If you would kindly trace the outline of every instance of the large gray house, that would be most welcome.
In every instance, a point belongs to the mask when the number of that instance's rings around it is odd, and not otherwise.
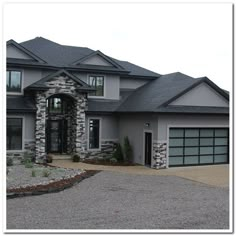
[[[128,62],[115,59],[100,52],[87,48],[61,45],[41,37],[30,40],[20,43],[10,39],[7,44],[7,155],[16,158],[21,157],[25,151],[33,152],[37,162],[43,162],[47,153],[66,154],[79,153],[82,158],[103,157],[111,154],[114,150],[117,143],[123,144],[124,137],[128,136],[133,149],[134,157],[134,162],[156,168],[176,166],[229,163],[229,94],[220,88],[206,77],[200,78],[193,78],[179,72],[163,75],[158,74]]]

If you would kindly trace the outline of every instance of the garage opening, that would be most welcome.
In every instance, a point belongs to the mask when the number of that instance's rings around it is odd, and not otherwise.
[[[169,167],[180,166],[201,165],[218,164],[222,164],[229,163],[229,128],[170,128],[169,133]]]

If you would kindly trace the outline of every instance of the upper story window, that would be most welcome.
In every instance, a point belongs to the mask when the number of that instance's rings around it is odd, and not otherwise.
[[[67,104],[66,100],[61,98],[62,97],[52,97],[47,100],[47,105],[48,113],[51,114],[64,114],[66,112],[67,108]]]
[[[102,76],[89,76],[89,85],[93,88],[97,90],[95,91],[90,93],[89,95],[92,96],[99,96],[103,97],[104,95],[104,77]]]
[[[20,93],[21,91],[22,78],[22,74],[21,71],[12,70],[8,70],[7,73],[7,92],[11,92]]]

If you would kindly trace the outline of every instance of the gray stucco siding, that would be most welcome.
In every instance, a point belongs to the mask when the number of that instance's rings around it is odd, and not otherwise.
[[[206,83],[202,83],[185,94],[178,98],[169,105],[173,105],[192,106],[204,106],[223,107],[227,107],[229,106],[229,102],[222,96],[208,85]]]
[[[130,142],[133,149],[134,161],[136,163],[138,163],[144,165],[144,132],[151,132],[153,141],[157,139],[157,115],[152,115],[146,114],[148,115],[124,115],[120,116],[119,123],[119,141],[122,146],[123,144],[125,135],[126,136],[128,136]],[[147,128],[147,123],[149,123],[149,125]]]
[[[100,130],[101,136],[100,134],[101,140],[108,140],[117,141],[118,139],[118,121],[116,117],[109,115],[88,115],[90,116],[86,116],[86,138],[88,141],[88,133],[89,119],[93,119],[92,118],[96,119],[100,119]]]
[[[109,67],[113,66],[113,65],[109,63],[104,59],[100,56],[98,55],[94,55],[93,57],[89,58],[81,63],[82,64],[96,65],[105,66],[109,66]]]
[[[25,132],[25,139],[28,140],[35,140],[35,115],[33,114],[25,114],[25,130],[24,128]]]
[[[16,48],[15,46],[11,45],[9,46],[7,46],[7,58],[25,59],[27,60],[31,59],[32,61],[32,58],[30,56]]]
[[[167,141],[168,137],[167,136],[168,131],[168,127],[177,127],[175,126],[182,127],[228,127],[229,125],[229,117],[225,115],[198,115],[194,114],[178,115],[174,114],[162,115],[160,114],[158,117],[158,140],[163,141]]]
[[[23,72],[23,77],[22,75],[23,81],[23,88],[24,88],[36,82],[41,79],[42,79],[42,72],[41,70],[29,69],[24,69]]]

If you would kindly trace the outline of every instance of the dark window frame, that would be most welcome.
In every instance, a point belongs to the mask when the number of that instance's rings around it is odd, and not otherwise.
[[[91,87],[95,89],[97,91],[91,92],[90,91],[89,96],[92,97],[104,97],[105,95],[104,96],[105,92],[105,76],[101,75],[89,75],[88,79],[88,83]],[[102,89],[102,95],[98,95],[98,90],[99,92],[98,88],[97,83],[98,78],[102,78],[103,82]],[[94,84],[90,82],[92,77],[93,78],[96,80],[95,85],[95,86],[92,85]]]
[[[198,165],[219,164],[223,164],[220,162],[215,162],[215,156],[226,155],[227,155],[227,163],[229,163],[229,129],[228,127],[210,128],[212,127],[202,128],[192,127],[184,128],[170,127],[170,131],[172,129],[178,129],[183,130],[183,136],[179,137],[181,136],[171,137],[169,134],[169,140],[174,139],[183,139],[183,145],[177,146],[171,145],[170,144],[168,148],[169,150],[169,159],[177,157],[183,157],[183,164],[171,165],[168,166],[187,166]],[[190,157],[193,156],[198,156],[198,163],[196,164],[185,164],[185,157]],[[187,137],[186,138],[185,133],[187,129],[198,129],[198,136]],[[202,156],[213,156],[213,162],[209,163],[200,163],[200,157]],[[211,154],[200,154],[200,148],[203,147],[212,147],[213,149],[213,153]],[[185,154],[185,147],[190,148],[198,148],[198,154],[186,155]],[[203,138],[200,134],[202,129],[213,129],[213,136],[203,136]],[[187,139],[198,139],[198,143],[199,145],[191,146],[187,146],[185,144],[185,140]],[[205,139],[207,138],[213,138],[213,144],[211,145],[200,145],[200,140],[201,139]],[[215,139],[217,138],[227,138],[227,144],[225,145],[215,145]],[[172,148],[179,148],[181,152],[182,149],[182,155],[170,155],[170,149]],[[215,135],[215,131],[220,129],[226,129],[227,131],[227,135],[225,136],[217,136]],[[215,147],[227,147],[227,152],[225,153],[215,153]]]
[[[91,150],[100,150],[100,143],[101,139],[100,135],[101,129],[101,119],[97,118],[89,118],[88,121],[88,149]],[[91,127],[96,128],[98,128],[98,131],[96,131],[97,133],[97,137],[92,137],[91,134],[92,136],[92,131],[90,129]],[[92,124],[91,121],[98,121],[98,127],[95,126],[97,125]]]
[[[7,69],[6,76],[7,79],[7,74],[9,71],[9,87],[7,86],[7,89],[6,87],[8,93],[22,93],[22,72],[21,70],[11,69]],[[20,88],[18,89],[11,89],[11,73],[13,72],[20,72]],[[7,85],[7,83],[5,84]]]
[[[7,147],[7,151],[22,151],[23,149],[23,118],[21,117],[7,117]],[[8,126],[9,123],[8,120],[11,120],[9,119],[16,120],[20,120],[21,135],[20,136],[20,148],[15,149],[13,148],[12,147],[12,138],[9,139],[8,137],[10,136],[11,137],[15,136],[13,135],[9,135]],[[10,141],[8,144],[8,140]]]

